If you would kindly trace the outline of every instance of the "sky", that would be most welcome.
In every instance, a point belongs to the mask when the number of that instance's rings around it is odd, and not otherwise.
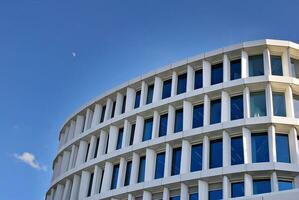
[[[106,91],[133,78],[184,58],[240,42],[268,38],[290,40],[299,43],[299,33],[298,20],[299,0],[280,1],[268,1],[252,0],[248,1],[232,0],[221,1],[187,0],[183,1],[175,0],[74,0],[0,0],[0,125],[1,129],[0,152],[0,200],[39,200],[44,199],[52,175],[52,162],[57,148],[59,131],[66,119],[81,106]]]

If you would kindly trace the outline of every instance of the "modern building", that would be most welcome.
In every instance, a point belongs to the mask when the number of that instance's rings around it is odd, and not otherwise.
[[[202,54],[170,65],[130,81],[102,95],[81,108],[67,119],[60,132],[58,152],[53,162],[53,178],[45,200],[98,200],[102,199],[125,200],[156,200],[160,199],[167,200],[210,200],[234,198],[256,200],[299,200],[299,145],[298,141],[299,115],[299,45],[289,41],[271,40],[260,40],[258,41],[246,42]]]

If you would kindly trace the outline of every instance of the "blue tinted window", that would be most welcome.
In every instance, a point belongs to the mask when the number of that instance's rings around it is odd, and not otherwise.
[[[262,180],[254,180],[253,183],[253,194],[260,194],[267,193],[271,192],[271,183],[269,179],[264,179]]]
[[[234,120],[243,118],[243,95],[241,95],[237,96],[231,97],[231,120]]]
[[[99,145],[100,137],[98,137],[96,143],[96,145],[94,153],[94,157],[92,158],[96,158],[97,157],[98,149]]]
[[[203,82],[202,69],[195,71],[194,84],[194,89],[197,89],[202,88],[203,84]]]
[[[105,114],[106,108],[106,106],[103,106],[101,114],[100,123],[104,121]]]
[[[210,106],[210,124],[212,124],[219,123],[221,120],[221,99],[219,99],[211,101]]]
[[[163,178],[164,177],[164,173],[165,157],[165,152],[157,154],[156,160],[155,175],[155,179]]]
[[[118,137],[117,142],[116,150],[120,149],[122,146],[123,137],[123,133],[124,129],[122,128],[120,128],[118,133]]]
[[[254,92],[250,93],[250,116],[253,117],[266,116],[266,106],[265,93],[264,91],[262,92]]]
[[[257,76],[264,75],[264,70],[263,55],[257,55],[255,56],[249,56],[249,76]]]
[[[199,200],[198,195],[198,193],[193,193],[189,195],[189,200]]]
[[[203,125],[204,111],[204,107],[202,103],[201,105],[197,105],[193,107],[193,122],[192,126],[193,128],[202,127]]]
[[[235,137],[231,138],[231,165],[243,164],[244,162],[243,144],[243,139],[241,135],[240,137]]]
[[[159,137],[165,136],[167,133],[167,126],[168,114],[165,114],[160,116],[159,131]]]
[[[291,58],[291,71],[292,77],[297,78],[299,77],[299,60],[297,60],[293,58]]]
[[[144,181],[145,173],[146,158],[145,157],[141,157],[140,160],[139,166],[138,179],[138,183],[142,182]]]
[[[178,76],[177,90],[177,94],[180,94],[186,92],[187,78],[187,74],[185,73],[186,74],[182,74]]]
[[[115,117],[114,116],[116,104],[116,100],[115,102],[114,100],[111,113],[111,118]]]
[[[217,84],[223,82],[223,63],[218,63],[220,64],[212,65],[211,68],[211,85]]]
[[[279,180],[278,183],[279,191],[281,191],[293,189],[293,185],[292,181]]]
[[[132,161],[131,161],[127,162],[125,177],[124,187],[125,186],[126,186],[130,184],[131,169],[132,167]]]
[[[277,75],[281,76],[283,75],[282,66],[282,61],[281,56],[275,56],[271,55],[271,69],[272,75]]]
[[[245,192],[244,191],[244,182],[235,182],[237,183],[232,183],[231,186],[231,196],[232,198],[244,196]]]
[[[104,169],[102,172],[102,174],[99,186],[100,186],[99,189],[98,193],[102,192],[101,191],[102,186],[103,182],[103,175],[105,171]]]
[[[174,130],[175,134],[177,132],[179,132],[183,130],[183,109],[178,109],[177,111],[176,109],[175,118],[175,125]]]
[[[191,154],[191,172],[196,171],[202,170],[202,144],[198,144],[196,145],[192,145]]]
[[[122,108],[121,113],[124,113],[125,112],[126,100],[126,95],[124,95],[122,104]]]
[[[119,170],[119,164],[113,166],[113,171],[111,185],[111,189],[115,189],[117,185],[117,182]]]
[[[293,99],[294,113],[296,118],[299,118],[299,95],[297,95],[293,94]]]
[[[237,59],[239,60],[234,60],[230,62],[230,80],[240,79],[241,77],[241,59]]]
[[[144,123],[143,137],[142,141],[150,140],[152,135],[152,134],[153,118],[148,118],[150,119],[146,119]]]
[[[180,170],[181,156],[181,148],[175,148],[177,149],[173,149],[172,162],[171,175],[176,175],[180,174]]]
[[[108,151],[109,137],[111,135],[108,134],[107,140],[105,148],[105,153],[106,155]]]
[[[91,194],[92,188],[92,184],[94,176],[94,173],[91,173],[89,181],[88,189],[87,196],[88,198]]]
[[[216,139],[218,140],[214,140],[210,141],[210,162],[209,164],[210,168],[222,167],[222,139]]]
[[[170,197],[170,200],[180,200],[180,196],[172,196],[174,197]]]
[[[280,162],[290,163],[289,143],[289,139],[287,134],[276,134],[276,147],[277,161]]]
[[[285,97],[284,93],[278,92],[273,92],[273,114],[276,116],[286,116],[286,110],[285,101]]]
[[[147,95],[146,104],[148,104],[152,103],[153,97],[154,85],[149,85],[148,88]]]
[[[134,141],[135,125],[136,124],[132,124],[131,127],[130,140],[129,145],[132,145]]]
[[[221,200],[223,198],[222,195],[222,189],[217,189],[219,190],[213,190],[209,191],[209,200]]]
[[[163,82],[162,99],[163,99],[167,98],[171,96],[171,88],[172,80],[170,79]]]
[[[138,108],[140,106],[140,102],[141,92],[140,90],[136,92],[135,101],[134,108]]]
[[[252,154],[252,161],[253,163],[264,162],[269,162],[269,154],[268,141],[268,137],[267,133],[259,133],[255,134],[252,134],[251,138]]]

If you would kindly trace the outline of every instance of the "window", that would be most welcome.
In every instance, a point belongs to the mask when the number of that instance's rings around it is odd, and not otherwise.
[[[169,200],[180,200],[180,196],[173,196],[169,198],[171,199]]]
[[[122,107],[121,113],[123,114],[125,112],[126,102],[126,94],[123,98]]]
[[[223,198],[222,195],[222,189],[217,189],[215,190],[210,190],[208,194],[209,198],[209,200],[221,200]]]
[[[240,79],[241,77],[241,59],[236,59],[238,60],[234,60],[230,62],[230,80]]]
[[[187,78],[187,74],[185,73],[186,74],[182,74],[178,76],[177,90],[177,94],[185,93],[186,92]]]
[[[94,153],[94,157],[92,158],[96,158],[97,156],[98,150],[100,139],[100,137],[98,137],[96,143],[96,145]]]
[[[293,99],[294,113],[296,118],[299,118],[299,95],[293,94]]]
[[[281,191],[293,189],[293,183],[292,181],[282,180],[278,180],[278,183],[279,191]]]
[[[192,128],[196,128],[204,126],[203,125],[204,112],[204,108],[203,104],[199,104],[201,105],[195,105],[193,108],[193,119]]]
[[[85,162],[87,162],[89,152],[90,144],[89,142],[88,144],[85,156]]]
[[[231,183],[231,197],[234,198],[244,196],[245,192],[244,191],[244,182],[234,182],[236,183]]]
[[[223,82],[223,63],[219,63],[219,64],[212,65],[211,68],[211,85],[217,84]]]
[[[195,144],[197,145],[192,145],[191,152],[191,167],[190,171],[192,172],[202,170],[202,153],[203,147],[202,149],[202,144]]]
[[[221,120],[221,99],[216,99],[218,100],[214,100],[210,102],[210,124],[212,124],[219,123]]]
[[[269,179],[263,179],[259,180],[253,180],[253,194],[260,194],[267,193],[271,192],[271,183]]]
[[[273,114],[276,116],[286,116],[285,97],[284,93],[278,92],[273,92]]]
[[[148,88],[146,102],[146,104],[148,104],[152,103],[153,97],[154,87],[153,83],[152,85],[149,85]]]
[[[163,99],[167,98],[171,96],[171,88],[172,80],[170,79],[163,82],[162,99]]]
[[[100,122],[101,124],[104,120],[106,108],[106,104],[105,106],[103,106],[101,114]]]
[[[239,137],[235,137],[231,138],[231,165],[243,164],[244,162],[243,144],[243,140],[242,136],[237,136]]]
[[[263,55],[256,55],[254,56],[249,56],[249,74],[250,78],[252,76],[259,76],[264,75],[264,70]]]
[[[195,71],[194,84],[194,89],[197,89],[202,88],[203,84],[203,80],[202,69]]]
[[[253,163],[264,162],[269,162],[269,154],[268,141],[268,137],[267,133],[254,133],[256,134],[252,134],[251,138],[252,154],[252,161]]]
[[[189,200],[199,200],[198,197],[198,193],[193,193],[189,195]]]
[[[100,185],[98,193],[102,192],[101,191],[102,186],[103,182],[103,177],[105,170],[103,169],[100,182],[99,187]]]
[[[138,92],[137,90],[135,97],[135,101],[134,108],[138,108],[140,105],[140,104],[141,90],[139,90]]]
[[[138,183],[142,182],[144,181],[145,173],[146,158],[145,157],[141,157],[140,160],[139,166],[138,179]]]
[[[261,92],[254,92],[250,93],[250,115],[251,117],[255,117],[266,116],[266,107],[265,92],[263,91]]]
[[[168,115],[167,113],[165,114],[160,116],[159,131],[159,137],[165,136],[167,133],[167,125]]]
[[[153,118],[148,118],[150,119],[146,119],[144,123],[143,137],[142,141],[146,141],[151,139],[152,135],[152,134]]]
[[[176,109],[175,118],[174,130],[175,134],[177,132],[179,132],[183,130],[183,109],[178,109],[177,111]]]
[[[112,118],[113,118],[115,113],[116,101],[114,101],[112,106],[111,117]]]
[[[108,151],[109,137],[111,135],[108,134],[106,143],[105,146],[106,144],[105,149],[105,153],[106,155]]]
[[[117,143],[116,150],[121,149],[122,145],[123,138],[123,134],[124,128],[120,128],[118,134]]]
[[[289,139],[287,134],[276,134],[276,149],[277,161],[280,162],[290,163],[290,159],[289,144]]]
[[[165,152],[157,154],[156,159],[155,175],[155,179],[163,178],[164,177],[164,173],[165,157]]]
[[[212,168],[222,167],[222,139],[216,139],[218,140],[214,140],[210,141],[210,161],[209,165],[211,169]]]
[[[130,184],[131,169],[132,167],[132,161],[131,161],[127,162],[125,177],[124,186],[126,186]]]
[[[134,141],[134,140],[135,126],[137,125],[133,124],[131,125],[131,129],[130,133],[131,131],[130,136],[130,140],[129,145],[132,145]]]
[[[115,165],[113,167],[112,179],[111,184],[111,189],[115,189],[117,186],[117,182],[119,170],[119,164]]]
[[[90,176],[88,188],[87,196],[88,198],[91,194],[92,188],[92,184],[94,175],[93,171]]]
[[[237,96],[231,97],[231,120],[234,120],[243,118],[243,95],[241,95]]]
[[[271,55],[271,67],[272,75],[276,75],[281,76],[283,75],[282,66],[282,61],[281,56],[275,56]]]
[[[171,175],[176,175],[180,174],[180,170],[181,156],[181,147],[173,149],[172,162]]]
[[[298,78],[299,76],[299,60],[298,60],[291,58],[291,69],[292,77]]]

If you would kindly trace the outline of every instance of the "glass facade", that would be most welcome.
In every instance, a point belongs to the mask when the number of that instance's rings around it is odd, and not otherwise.
[[[146,159],[145,155],[144,157],[140,157],[139,169],[138,174],[138,183],[143,182],[144,182],[145,174]]]
[[[153,97],[154,87],[153,83],[152,85],[149,85],[147,89],[147,93],[146,104],[148,104],[152,103]]]
[[[155,174],[155,179],[163,178],[164,177],[164,173],[165,159],[165,152],[161,153],[158,153],[156,157],[156,161]]]
[[[193,193],[189,195],[189,200],[199,200],[198,195],[198,193]]]
[[[201,105],[195,105],[193,108],[193,119],[192,128],[196,128],[204,126],[203,125],[204,112],[204,108],[203,104],[199,104]]]
[[[202,170],[202,151],[203,149],[202,144],[195,144],[197,145],[192,145],[191,152],[191,167],[190,165],[191,169],[190,170],[191,172],[196,171]]]
[[[266,105],[265,92],[263,91],[261,92],[254,92],[250,93],[250,115],[251,117],[255,117],[266,116]]]
[[[276,116],[286,116],[286,110],[285,101],[285,97],[284,93],[280,92],[273,92],[273,114]]]
[[[153,119],[154,118],[148,118],[150,119],[146,119],[144,122],[143,136],[142,141],[146,141],[151,139],[152,135]]]
[[[271,55],[271,69],[272,75],[276,75],[281,76],[283,75],[282,65],[282,61],[281,56],[277,56]]]
[[[182,74],[178,76],[177,90],[177,94],[185,93],[186,92],[187,80],[187,74],[185,73],[186,74]]]
[[[209,164],[210,169],[213,168],[222,167],[223,154],[222,151],[222,139],[216,139],[218,140],[214,140],[210,141],[210,152],[209,157],[210,155]]]
[[[231,183],[231,197],[233,198],[240,197],[244,196],[245,192],[244,187],[244,182],[234,182],[236,183]]]
[[[235,96],[231,97],[231,104],[230,102],[231,108],[231,120],[242,119],[243,117],[243,95],[238,95],[240,96]]]
[[[222,83],[223,81],[223,63],[219,63],[219,64],[212,65],[211,68],[211,85],[218,84],[218,83]]]
[[[113,170],[111,184],[111,189],[115,189],[117,186],[117,182],[119,170],[119,164],[113,166]]]
[[[271,192],[271,183],[270,179],[263,179],[259,180],[253,180],[253,192],[254,196],[256,194],[260,194],[267,193]]]
[[[203,76],[202,69],[195,71],[194,84],[194,89],[198,89],[203,87]]]
[[[172,200],[180,200],[180,196],[173,196],[168,199]]]
[[[131,161],[127,162],[126,170],[125,175],[125,177],[124,186],[128,186],[130,183],[131,172],[132,166],[132,161]]]
[[[137,125],[133,124],[131,125],[130,138],[129,145],[132,145],[134,141],[135,130],[135,126]]]
[[[223,194],[222,189],[218,189],[214,190],[210,190],[208,194],[209,198],[209,200],[221,200],[223,197],[222,198]]]
[[[167,128],[168,114],[166,114],[168,113],[164,114],[160,116],[159,131],[159,137],[165,136],[167,133]]]
[[[269,162],[269,153],[268,138],[268,134],[266,133],[253,133],[251,137],[252,155],[252,161],[253,163],[264,162]]]
[[[220,123],[221,119],[221,99],[216,99],[218,100],[212,100],[210,103],[210,124],[213,124]]]
[[[117,142],[116,150],[121,149],[122,145],[123,138],[123,134],[124,128],[120,128],[118,133],[118,137]]]
[[[234,80],[242,78],[241,77],[241,59],[236,59],[238,60],[234,60],[230,62],[230,80]]]
[[[163,82],[162,99],[163,99],[167,98],[171,96],[171,90],[172,80],[170,79]]]
[[[172,177],[173,175],[177,175],[180,174],[180,170],[181,156],[181,147],[173,149],[172,162],[171,173]]]
[[[297,78],[299,78],[299,60],[298,60],[291,58],[291,73],[292,77]]]
[[[289,145],[289,141],[288,134],[276,134],[276,148],[277,162],[281,162],[290,163],[290,156]]]
[[[254,56],[249,56],[249,76],[259,76],[264,75],[264,68],[263,55],[256,55]]]
[[[292,181],[284,180],[278,180],[278,183],[279,191],[281,191],[293,189],[293,183]]]
[[[135,101],[134,108],[138,108],[140,105],[141,91],[140,89],[138,92],[137,90],[135,97]]]
[[[231,140],[231,165],[243,164],[244,162],[244,157],[243,144],[243,140],[242,136],[237,136],[239,137],[232,137]]]
[[[296,118],[299,118],[299,95],[293,94],[293,99],[294,113]]]
[[[175,115],[175,119],[174,130],[175,134],[177,132],[179,132],[183,130],[183,109],[180,109],[176,110]]]

